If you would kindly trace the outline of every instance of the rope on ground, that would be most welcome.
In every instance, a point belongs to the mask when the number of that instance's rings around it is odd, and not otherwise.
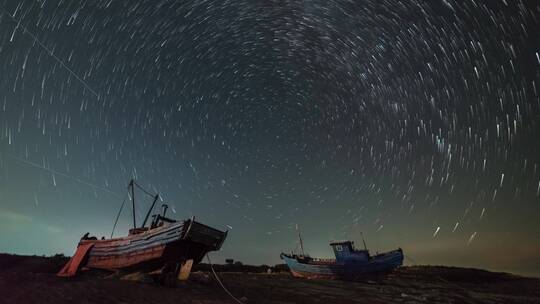
[[[241,304],[245,304],[244,303],[232,295],[232,293],[227,289],[219,278],[217,274],[214,269],[212,264],[208,252],[206,256],[211,269],[214,276],[216,280],[220,285],[225,292],[237,303]]]

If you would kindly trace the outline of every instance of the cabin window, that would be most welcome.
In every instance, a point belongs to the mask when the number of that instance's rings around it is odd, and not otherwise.
[[[336,251],[342,251],[343,249],[341,245],[336,245]]]

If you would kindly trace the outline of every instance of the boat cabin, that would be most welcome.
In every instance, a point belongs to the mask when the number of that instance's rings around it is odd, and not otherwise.
[[[330,243],[330,246],[333,248],[337,263],[338,262],[349,263],[366,262],[370,259],[369,250],[356,250],[354,247],[354,242],[346,240],[347,241],[335,241]]]

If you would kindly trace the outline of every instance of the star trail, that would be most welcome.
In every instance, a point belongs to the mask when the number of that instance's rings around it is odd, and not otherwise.
[[[179,219],[192,216],[231,232],[219,256],[251,263],[279,263],[279,252],[297,249],[296,224],[304,234],[306,250],[317,256],[331,256],[328,241],[335,239],[361,240],[362,231],[372,252],[398,247],[418,263],[460,265],[540,275],[540,221],[540,4],[534,1],[418,1],[376,0],[172,1],[0,1],[0,232],[0,251],[33,254],[72,253],[74,243],[86,232],[108,236],[130,178],[162,195]],[[136,211],[139,222],[151,202],[140,198]],[[125,231],[130,225],[129,209],[121,217],[118,229]]]

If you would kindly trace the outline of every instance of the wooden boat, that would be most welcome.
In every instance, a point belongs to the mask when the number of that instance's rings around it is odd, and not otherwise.
[[[134,216],[134,228],[130,230],[128,235],[124,237],[99,240],[95,237],[89,237],[87,232],[81,239],[74,256],[58,274],[60,276],[74,276],[80,268],[91,268],[109,270],[132,270],[146,272],[160,270],[168,280],[175,279],[182,270],[186,279],[193,264],[199,263],[209,251],[219,250],[227,236],[227,232],[221,231],[198,222],[193,218],[182,221],[178,221],[166,217],[167,205],[163,205],[163,214],[156,214],[151,224],[146,228],[146,222],[159,196],[156,195],[143,223],[140,227],[136,227]],[[135,182],[131,181],[132,200],[134,204],[134,190]]]
[[[281,253],[280,257],[283,259],[290,269],[293,276],[298,277],[312,279],[336,279],[353,280],[361,278],[366,273],[386,272],[395,269],[403,264],[403,253],[401,248],[372,256],[371,257],[368,250],[356,250],[352,241],[337,241],[330,243],[335,253],[335,259],[321,259],[313,258],[303,254],[301,255]]]

